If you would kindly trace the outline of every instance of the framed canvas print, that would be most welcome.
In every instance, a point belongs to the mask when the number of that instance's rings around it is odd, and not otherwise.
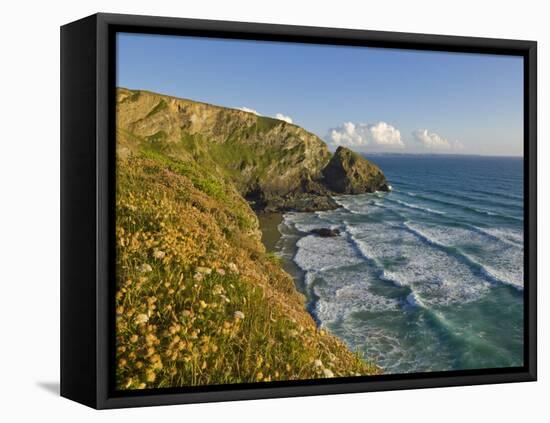
[[[97,14],[61,27],[61,244],[61,395],[96,408],[107,408],[536,380],[536,42],[104,14]]]

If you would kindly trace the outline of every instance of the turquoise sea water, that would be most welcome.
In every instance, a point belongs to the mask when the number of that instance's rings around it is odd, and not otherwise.
[[[521,366],[523,362],[523,161],[519,158],[495,158],[467,156],[372,156],[371,160],[381,167],[393,188],[392,192],[335,197],[342,208],[326,212],[286,214],[279,228],[283,235],[277,246],[278,252],[287,262],[287,267],[301,277],[300,287],[308,298],[310,311],[319,324],[328,328],[355,350],[362,351],[366,358],[376,361],[388,374],[414,372]],[[321,238],[308,232],[319,227],[340,228],[341,235],[334,238]]]

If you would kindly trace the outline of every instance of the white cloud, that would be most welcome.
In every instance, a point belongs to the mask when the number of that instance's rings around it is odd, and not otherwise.
[[[375,124],[370,124],[346,122],[335,128],[329,129],[327,137],[328,142],[335,146],[361,147],[370,146],[381,148],[402,148],[406,145],[402,142],[400,131],[388,123],[382,121]]]
[[[277,113],[274,118],[284,121],[288,123],[293,123],[293,121],[291,117],[283,114],[281,113]],[[257,115],[258,116],[263,116],[263,115],[254,109],[249,108],[244,106],[242,107],[238,107],[235,109],[239,110]]]
[[[245,112],[252,113],[258,116],[263,116],[260,113],[253,109],[246,107],[238,107],[237,109]]]
[[[413,132],[413,136],[417,142],[419,142],[424,148],[432,150],[438,150],[455,151],[463,149],[464,145],[458,141],[450,141],[445,138],[434,132],[431,132],[426,129],[418,130]]]
[[[384,122],[380,122],[376,124],[369,127],[373,140],[376,145],[404,147],[404,143],[401,139],[401,135],[399,130],[392,126]]]
[[[455,150],[461,150],[465,148],[464,144],[457,140],[456,139],[453,143],[453,146]]]
[[[275,118],[286,122],[292,124],[293,122],[292,118],[281,113],[277,113],[275,116]]]

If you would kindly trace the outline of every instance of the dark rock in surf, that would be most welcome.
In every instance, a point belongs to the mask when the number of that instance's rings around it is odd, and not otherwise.
[[[390,186],[386,183],[384,183],[380,188],[379,186],[378,191],[385,192],[390,192],[391,190]]]
[[[319,229],[314,229],[310,231],[310,233],[315,234],[321,237],[335,237],[340,235],[340,233],[339,229],[321,228],[317,228]]]

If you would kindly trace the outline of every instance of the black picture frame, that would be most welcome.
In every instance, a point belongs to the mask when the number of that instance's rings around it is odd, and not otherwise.
[[[61,396],[98,409],[329,394],[513,382],[535,381],[537,376],[536,309],[537,253],[537,170],[537,44],[533,41],[510,40],[327,28],[110,14],[99,13],[61,27]],[[524,208],[525,212],[524,367],[516,368],[438,372],[418,374],[371,376],[323,380],[280,382],[116,392],[113,388],[114,348],[114,250],[115,56],[115,36],[116,32],[202,36],[238,39],[362,46],[455,52],[469,52],[521,56],[524,60]]]

